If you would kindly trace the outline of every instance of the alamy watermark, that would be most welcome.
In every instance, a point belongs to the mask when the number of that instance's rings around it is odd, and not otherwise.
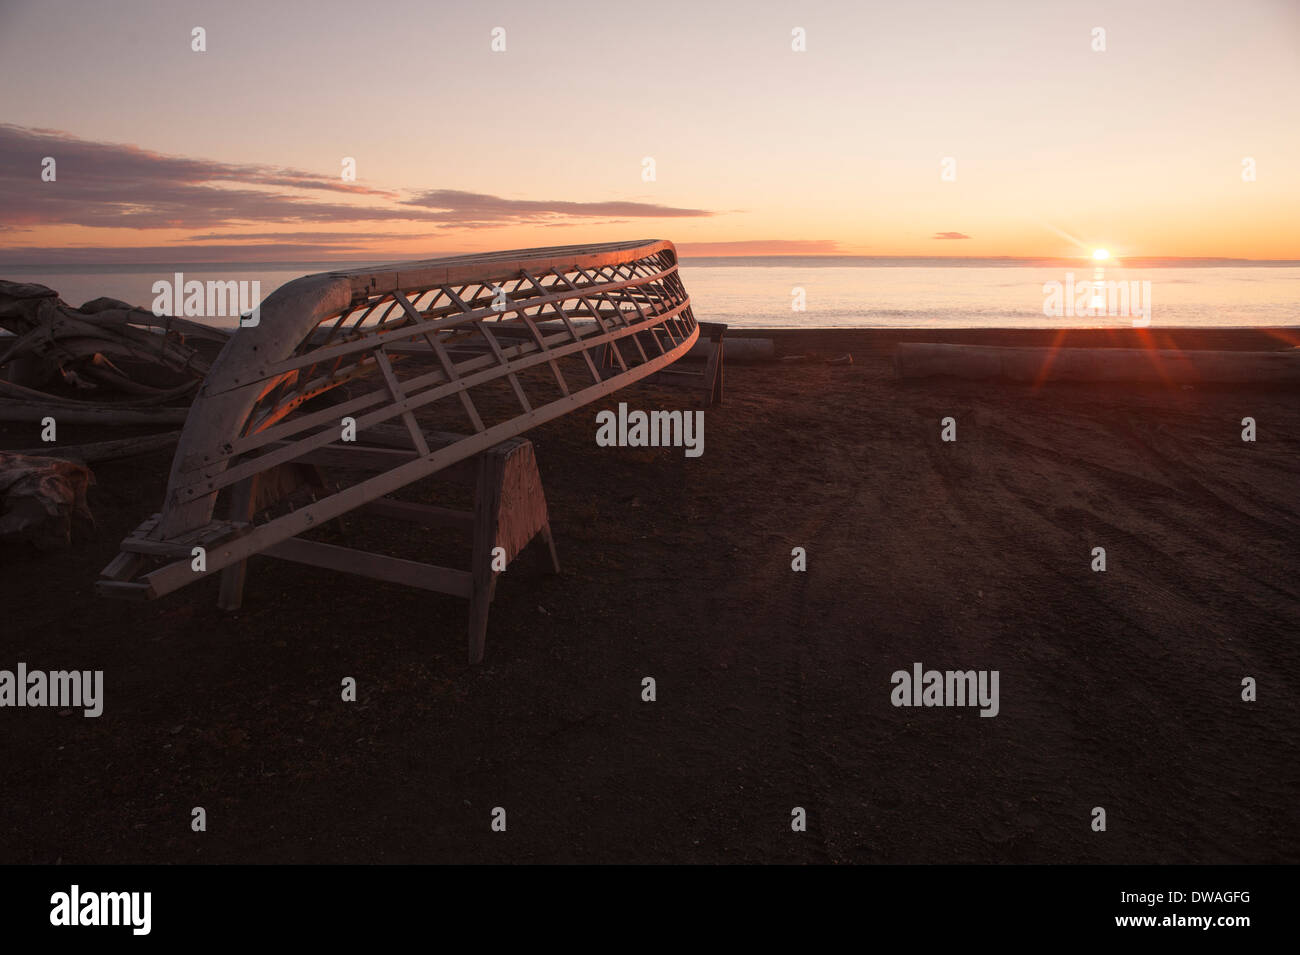
[[[962,706],[980,706],[980,717],[997,717],[999,710],[999,671],[978,670],[954,671],[923,670],[922,664],[916,661],[911,672],[900,670],[894,672],[890,678],[894,688],[891,692],[891,702],[894,707],[939,706],[951,707]]]
[[[103,710],[103,671],[28,671],[26,663],[18,662],[16,671],[0,670],[0,707],[26,707],[83,708],[84,717],[99,717]]]
[[[205,283],[197,280],[185,280],[183,273],[176,272],[172,281],[162,279],[153,283],[152,290],[155,296],[151,311],[155,316],[192,317],[210,318],[221,317],[239,317],[241,327],[255,327],[260,322],[261,280],[210,280]]]
[[[1044,297],[1043,314],[1048,317],[1087,317],[1092,318],[1104,316],[1131,318],[1135,327],[1145,327],[1151,323],[1151,282],[1147,280],[1106,280],[1098,276],[1091,280],[1076,281],[1073,272],[1067,272],[1064,283],[1054,280],[1044,283],[1043,288]]]
[[[51,895],[50,923],[54,926],[130,926],[133,934],[139,936],[148,935],[151,930],[151,891],[114,892],[82,892],[78,884],[72,884],[68,892],[56,892]]]
[[[700,457],[704,449],[704,411],[629,411],[626,402],[619,402],[618,411],[602,410],[596,414],[596,444],[601,447],[685,447],[685,457]]]

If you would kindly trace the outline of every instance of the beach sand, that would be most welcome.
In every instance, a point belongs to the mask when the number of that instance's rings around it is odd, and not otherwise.
[[[549,576],[536,543],[499,580],[483,666],[467,667],[464,601],[259,558],[251,566],[244,611],[218,612],[214,579],[148,605],[98,599],[92,585],[126,533],[160,505],[170,453],[98,465],[89,503],[99,522],[63,555],[4,549],[5,667],[104,669],[105,714],[96,720],[44,710],[6,710],[0,862],[133,862],[1300,862],[1300,704],[1300,403],[1294,390],[896,380],[889,357],[897,340],[1046,345],[1055,332],[865,330],[775,333],[781,353],[854,354],[853,364],[728,365],[726,403],[706,412],[705,451],[596,447],[594,413],[601,408],[691,408],[691,394],[645,382],[533,431],[563,573]],[[890,675],[920,662],[927,669],[998,669],[999,715],[982,719],[975,708],[894,708]],[[1286,346],[1274,331],[1069,332],[1064,344],[1258,349]],[[321,537],[418,559],[464,558],[468,550],[399,524],[346,518]],[[407,490],[411,500],[466,503],[427,482]],[[31,447],[29,426],[0,425],[3,447]],[[340,680],[355,677],[359,702],[340,702]],[[207,809],[208,832],[189,830],[193,806]],[[940,442],[940,419],[957,419],[957,442]],[[808,832],[791,832],[791,808],[807,810]],[[791,571],[791,548],[807,548],[807,572]],[[491,832],[490,811],[507,809],[508,832]],[[1258,441],[1241,441],[1242,417],[1256,418]],[[1258,702],[1242,702],[1242,678],[1257,680]],[[1106,548],[1107,572],[1089,570],[1095,546]],[[642,678],[656,679],[657,701],[641,702]],[[1090,829],[1096,806],[1106,809],[1107,832]],[[103,438],[68,427],[64,442]]]

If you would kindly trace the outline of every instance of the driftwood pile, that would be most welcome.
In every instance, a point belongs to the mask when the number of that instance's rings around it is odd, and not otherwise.
[[[116,412],[160,407],[190,395],[200,385],[209,365],[186,339],[207,339],[223,343],[228,334],[184,319],[161,316],[110,298],[98,298],[76,309],[61,301],[55,291],[40,285],[0,281],[0,326],[14,337],[0,339],[0,421],[29,421],[34,410],[46,415],[56,405],[63,420],[103,423],[143,423],[137,416],[113,417]],[[77,417],[76,411],[102,414]]]
[[[175,428],[184,422],[189,402],[205,376],[210,362],[192,344],[196,341],[226,342],[227,333],[183,319],[161,316],[114,299],[97,298],[76,309],[60,300],[57,293],[43,285],[0,281],[0,328],[9,334],[0,338],[0,421],[43,426],[51,418],[56,426],[94,424],[105,428],[151,426]],[[91,517],[84,496],[94,477],[85,464],[164,448],[175,441],[180,431],[111,439],[79,446],[53,443],[16,452],[0,452],[0,540],[25,539],[45,548],[69,542],[72,516]]]

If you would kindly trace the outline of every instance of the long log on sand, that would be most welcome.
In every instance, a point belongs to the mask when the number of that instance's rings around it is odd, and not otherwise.
[[[48,457],[80,461],[87,464],[130,457],[164,449],[176,444],[180,436],[180,430],[166,433],[98,442],[77,446],[55,446],[25,449],[12,453],[34,457]]]
[[[59,423],[114,425],[184,425],[189,408],[118,408],[110,406],[95,406],[52,404],[44,405],[23,401],[0,400],[0,421],[40,424],[45,417],[52,417]]]
[[[1022,382],[1064,381],[1085,382],[1113,381],[1190,384],[1230,384],[1287,383],[1300,384],[1300,349],[1259,352],[1235,351],[1186,351],[1110,348],[1060,348],[981,346],[931,343],[899,343],[895,355],[895,366],[901,378],[948,376],[970,379],[1002,378]]]
[[[728,363],[756,363],[774,361],[776,357],[775,345],[773,339],[748,338],[732,336],[725,339],[725,358]],[[688,354],[687,358],[709,358],[716,349],[716,343],[702,337]]]

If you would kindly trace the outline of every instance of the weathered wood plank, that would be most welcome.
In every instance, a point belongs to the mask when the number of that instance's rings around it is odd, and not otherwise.
[[[899,343],[894,360],[901,378],[948,376],[970,379],[1000,378],[1022,382],[1066,381],[1083,382],[1127,381],[1172,384],[1229,384],[1300,383],[1300,350],[1282,350],[1273,352],[1217,351],[1187,351],[1110,348],[1044,348],[985,346],[927,343]]]
[[[262,551],[265,555],[322,568],[466,598],[471,596],[472,579],[468,572],[441,567],[319,542],[293,538],[274,545]]]

